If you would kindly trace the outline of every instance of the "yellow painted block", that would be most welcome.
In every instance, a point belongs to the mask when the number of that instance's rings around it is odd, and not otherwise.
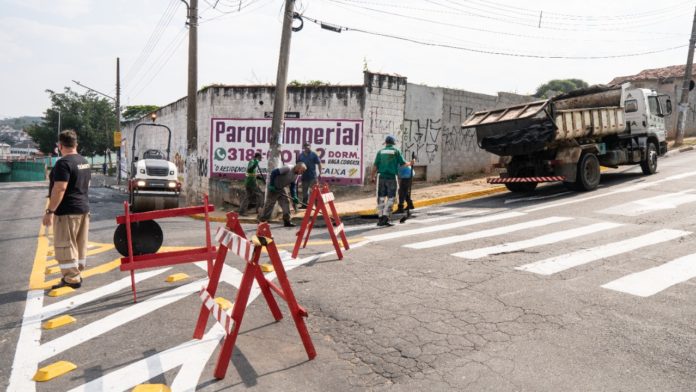
[[[261,271],[265,273],[272,272],[274,271],[274,268],[272,264],[269,264],[265,263],[267,264],[260,264]]]
[[[54,266],[58,265],[58,261],[54,259],[50,259],[52,260],[47,260],[45,264],[47,267]]]
[[[230,301],[222,297],[217,297],[216,296],[215,301],[223,310],[227,310],[231,308],[233,305],[234,304]]]
[[[41,382],[50,380],[56,377],[60,376],[73,370],[77,368],[76,364],[66,361],[59,361],[52,364],[39,369],[34,376],[33,380]]]
[[[59,317],[51,319],[45,322],[42,326],[45,329],[54,329],[71,323],[76,322],[76,319],[71,316],[68,315],[64,315]]]
[[[61,296],[67,294],[71,293],[75,290],[73,288],[66,286],[57,289],[53,289],[49,291],[48,296],[55,297]]]
[[[161,384],[142,384],[137,386],[131,391],[134,392],[171,392],[171,390],[167,385]]]
[[[183,273],[178,273],[170,275],[166,278],[166,282],[172,283],[175,282],[183,280],[189,277],[187,274]]]
[[[59,272],[60,272],[60,268],[56,266],[51,266],[53,267],[47,267],[45,270],[45,274],[48,275],[55,274]]]
[[[47,256],[54,256],[54,250],[48,250],[47,252]]]

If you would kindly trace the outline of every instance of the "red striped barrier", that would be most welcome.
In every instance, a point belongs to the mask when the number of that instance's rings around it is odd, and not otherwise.
[[[542,176],[538,177],[511,177],[501,178],[503,177],[495,178],[488,178],[486,182],[494,184],[505,183],[527,183],[532,182],[536,183],[545,182],[550,182],[565,181],[566,177],[564,176]]]
[[[199,294],[202,303],[193,337],[200,340],[203,336],[210,314],[224,328],[226,333],[214,372],[214,376],[219,379],[224,378],[228,367],[254,281],[256,281],[275,320],[279,321],[283,316],[273,294],[278,294],[287,304],[310,361],[317,355],[303,318],[309,314],[298,304],[290,284],[268,224],[263,222],[258,226],[256,234],[251,241],[247,239],[241,226],[236,213],[228,213],[226,227],[217,230],[215,238],[220,244],[210,274],[209,284]],[[245,267],[231,313],[224,312],[214,299],[228,250],[245,260]],[[258,262],[264,247],[275,270],[279,286],[265,278]]]
[[[339,237],[345,250],[349,250],[349,244],[344,230],[344,226],[340,219],[334,204],[335,196],[328,188],[328,184],[324,184],[322,187],[315,185],[312,190],[299,231],[297,233],[297,238],[293,249],[292,256],[295,259],[298,255],[300,247],[305,248],[309,239],[311,231],[320,213],[323,217],[330,237],[334,246],[338,259],[341,260],[343,256],[339,242]]]

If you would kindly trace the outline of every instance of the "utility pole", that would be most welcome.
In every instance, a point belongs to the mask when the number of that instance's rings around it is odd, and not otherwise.
[[[282,29],[282,32],[276,83],[273,115],[272,122],[272,131],[270,139],[270,150],[268,160],[268,169],[269,171],[277,167],[280,162],[280,141],[281,127],[283,123],[286,103],[286,98],[288,67],[292,30],[293,12],[295,0],[286,0]]]
[[[197,118],[197,38],[198,16],[198,0],[190,0],[190,4],[185,0],[180,0],[187,5],[188,24],[189,30],[188,63],[188,83],[187,106],[187,151],[186,168],[187,172],[185,181],[186,183],[186,197],[188,205],[195,203],[194,186],[194,175],[197,179]]]
[[[685,130],[686,117],[688,110],[688,100],[690,88],[690,84],[692,79],[692,68],[694,52],[694,46],[696,46],[696,8],[695,10],[690,39],[684,78],[682,87],[677,124],[677,129],[674,146],[679,146],[683,143],[683,139]]]
[[[120,58],[117,57],[116,66],[116,90],[115,101],[116,123],[116,131],[121,133],[120,114]],[[121,152],[120,145],[117,149],[117,182],[120,186],[121,180]],[[109,160],[110,162],[110,155]]]

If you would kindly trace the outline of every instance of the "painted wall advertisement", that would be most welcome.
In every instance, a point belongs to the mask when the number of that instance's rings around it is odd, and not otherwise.
[[[309,142],[321,160],[322,166],[321,177],[323,181],[344,185],[362,185],[363,179],[362,153],[363,149],[363,120],[337,119],[286,119],[281,135],[281,160],[287,164],[294,164],[304,142]],[[211,118],[210,168],[211,176],[238,179],[244,178],[247,165],[257,151],[263,155],[261,165],[262,171],[266,172],[272,123],[270,119],[245,119]]]

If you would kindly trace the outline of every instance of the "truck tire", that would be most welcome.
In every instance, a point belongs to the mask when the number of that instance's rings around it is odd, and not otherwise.
[[[516,193],[528,193],[532,192],[536,188],[537,184],[536,182],[520,182],[516,183],[505,183],[505,185],[509,191]]]
[[[658,155],[657,148],[654,142],[649,142],[647,147],[645,159],[641,161],[641,167],[643,174],[647,175],[651,175],[655,173],[657,169],[657,165]]]
[[[599,161],[596,155],[592,153],[585,153],[580,158],[577,169],[577,178],[575,184],[575,189],[579,191],[592,191],[598,187],[600,180],[600,166]]]

